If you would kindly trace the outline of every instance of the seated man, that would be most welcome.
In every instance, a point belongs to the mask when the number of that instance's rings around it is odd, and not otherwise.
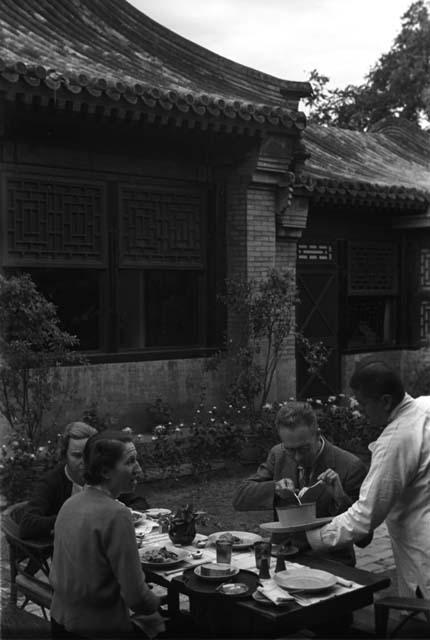
[[[334,516],[345,511],[358,497],[361,484],[367,473],[366,466],[354,455],[328,442],[321,434],[318,428],[316,415],[309,404],[301,402],[290,402],[279,410],[276,419],[276,424],[281,442],[270,450],[266,461],[260,465],[256,473],[239,485],[233,500],[233,505],[236,510],[268,510],[297,503],[291,493],[304,487],[309,487],[321,479],[324,483],[316,500],[316,517]],[[329,554],[331,559],[340,561],[351,566],[355,566],[355,556],[352,543]],[[292,539],[293,544],[298,544],[302,550],[308,548],[302,535]],[[363,546],[371,541],[371,537],[362,542]]]
[[[64,502],[70,497],[83,489],[84,482],[83,473],[83,453],[86,442],[93,435],[97,433],[96,429],[83,422],[72,422],[67,425],[64,431],[61,455],[63,461],[55,468],[46,474],[35,487],[27,507],[20,520],[20,536],[24,539],[46,538],[52,534],[57,515]],[[130,507],[142,510],[149,508],[145,498],[131,494],[121,496],[121,501]]]

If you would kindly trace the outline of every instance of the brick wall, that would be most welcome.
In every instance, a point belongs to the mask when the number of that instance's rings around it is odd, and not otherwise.
[[[159,398],[171,407],[173,416],[179,420],[187,420],[192,416],[201,396],[202,386],[206,387],[206,397],[209,403],[216,404],[222,396],[221,390],[224,378],[222,369],[215,374],[204,370],[204,358],[103,364],[68,368],[63,369],[64,380],[69,382],[72,387],[77,389],[76,394],[64,407],[59,422],[60,428],[69,421],[79,419],[85,409],[90,408],[95,402],[101,415],[108,414],[118,419],[120,424],[131,426],[138,432],[143,432],[151,427],[151,420],[147,409]]]
[[[275,209],[276,203],[274,187],[269,186],[264,187],[256,186],[250,186],[248,190],[247,199],[248,216],[247,217],[248,224],[247,229],[247,258],[248,274],[250,278],[258,279],[264,277],[268,270],[275,266],[276,254],[276,213]]]

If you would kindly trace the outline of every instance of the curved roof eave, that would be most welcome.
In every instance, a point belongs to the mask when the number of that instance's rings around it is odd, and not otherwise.
[[[89,89],[105,91],[108,86],[131,102],[142,95],[148,95],[148,100],[159,98],[153,92],[159,92],[175,106],[179,98],[204,108],[209,101],[214,109],[219,109],[228,117],[232,117],[232,111],[241,112],[245,119],[256,113],[271,125],[282,124],[282,117],[303,123],[304,117],[296,111],[298,99],[310,93],[309,83],[285,81],[224,58],[182,37],[154,21],[123,0],[15,0],[4,3],[0,19],[1,38],[0,57],[3,62],[3,78],[8,82],[17,81],[15,74],[35,87],[38,78],[43,84],[49,79],[54,88],[58,80],[73,93]],[[231,113],[224,113],[225,102],[231,106]]]

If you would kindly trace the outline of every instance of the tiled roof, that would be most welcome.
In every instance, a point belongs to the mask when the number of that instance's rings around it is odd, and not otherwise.
[[[22,85],[26,92],[51,90],[75,100],[104,98],[130,109],[132,105],[207,118],[222,118],[261,126],[305,128],[305,118],[296,108],[297,100],[311,91],[308,83],[284,81],[226,59],[172,32],[140,12],[124,0],[3,0],[0,15],[0,88]]]
[[[377,204],[384,207],[427,207],[430,202],[430,134],[407,122],[393,118],[382,122],[367,133],[341,129],[329,126],[308,125],[303,135],[306,150],[310,155],[305,166],[305,171],[314,183],[313,202],[344,203],[353,201],[357,204]]]

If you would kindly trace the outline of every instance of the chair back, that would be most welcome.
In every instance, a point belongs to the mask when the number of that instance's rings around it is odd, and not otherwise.
[[[2,515],[1,528],[9,545],[14,551],[14,558],[15,562],[20,562],[24,559],[29,558],[33,567],[37,567],[42,570],[45,575],[49,576],[49,568],[46,562],[46,558],[52,551],[53,544],[51,540],[23,540],[19,534],[19,520],[21,515],[28,505],[28,501],[24,501],[15,504],[6,509]]]
[[[49,566],[47,560],[52,551],[52,540],[24,540],[20,538],[19,531],[20,516],[27,506],[29,502],[20,502],[9,507],[2,515],[1,528],[9,545],[11,588],[11,596],[12,602],[16,603],[16,596],[18,591],[24,594],[26,599],[24,604],[30,600],[41,606],[43,611],[50,608],[52,597],[52,589],[51,585],[35,576],[40,569],[49,580]]]

